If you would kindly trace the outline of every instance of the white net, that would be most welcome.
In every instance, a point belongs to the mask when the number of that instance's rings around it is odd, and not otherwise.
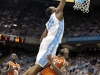
[[[83,13],[89,13],[90,0],[75,0],[75,5],[73,6],[74,10],[79,10],[79,8],[82,12],[83,10]]]

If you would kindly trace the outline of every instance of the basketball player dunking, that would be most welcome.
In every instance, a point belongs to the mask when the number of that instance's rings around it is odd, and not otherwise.
[[[51,55],[47,55],[47,58],[48,60],[51,65],[46,68],[43,69],[40,73],[40,75],[67,75],[66,72],[67,66],[68,68],[68,63],[66,59],[68,58],[69,50],[65,48],[61,50],[57,56],[54,56],[52,59]]]
[[[1,72],[1,75],[20,75],[20,65],[16,63],[17,55],[14,53],[13,52],[10,56],[11,61],[7,62]]]
[[[52,6],[47,8],[46,11],[47,16],[50,17],[50,18],[46,24],[46,27],[44,33],[42,35],[40,40],[42,41],[40,45],[39,53],[38,53],[35,66],[34,66],[29,70],[24,73],[24,75],[35,75],[43,68],[44,68],[48,61],[47,62],[46,56],[47,54],[51,54],[52,57],[55,56],[58,46],[61,42],[62,36],[63,38],[64,26],[64,22],[63,11],[65,4],[66,0],[61,0],[60,3],[57,8],[56,8]]]

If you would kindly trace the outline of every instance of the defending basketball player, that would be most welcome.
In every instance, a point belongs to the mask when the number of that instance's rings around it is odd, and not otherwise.
[[[50,18],[46,24],[46,27],[44,33],[42,35],[40,40],[42,41],[40,45],[39,53],[38,54],[36,59],[36,63],[35,66],[34,66],[29,70],[28,70],[23,74],[26,75],[36,75],[40,70],[41,72],[42,67],[43,69],[47,63],[48,59],[47,61],[46,55],[48,54],[51,54],[51,56],[55,56],[58,46],[61,42],[62,36],[63,38],[64,26],[64,22],[63,11],[65,4],[66,0],[61,0],[60,3],[57,8],[56,8],[52,6],[47,8],[46,11],[47,16],[50,17]]]
[[[1,75],[20,75],[20,65],[16,63],[17,55],[14,53],[10,55],[10,57],[11,61],[7,62],[2,70]]]
[[[40,72],[40,75],[66,75],[66,70],[68,66],[68,63],[66,59],[68,58],[69,50],[65,48],[61,50],[57,56],[54,56],[52,59],[51,55],[47,55],[47,58],[49,62],[51,65],[44,69]]]

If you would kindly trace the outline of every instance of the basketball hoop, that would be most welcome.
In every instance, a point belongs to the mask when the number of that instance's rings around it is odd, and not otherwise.
[[[74,10],[80,10],[84,12],[82,13],[89,13],[90,0],[75,0],[75,5],[73,6]]]

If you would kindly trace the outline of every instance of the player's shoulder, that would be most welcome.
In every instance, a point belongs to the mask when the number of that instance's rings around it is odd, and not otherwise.
[[[52,15],[51,13],[50,19],[54,18],[55,17],[55,13],[53,13]]]
[[[9,61],[6,63],[13,64],[13,62],[11,61]]]
[[[54,20],[54,19],[62,21],[63,19],[64,21],[63,13],[59,13],[59,14],[54,13],[52,14],[51,15],[49,20]]]
[[[55,13],[56,18],[59,20],[63,20],[64,19],[63,14],[63,12],[58,12],[60,13]]]
[[[11,63],[7,62],[6,65],[9,65]]]
[[[8,62],[4,64],[4,67],[9,67],[9,62]]]
[[[21,65],[19,63],[15,63],[19,66]]]

